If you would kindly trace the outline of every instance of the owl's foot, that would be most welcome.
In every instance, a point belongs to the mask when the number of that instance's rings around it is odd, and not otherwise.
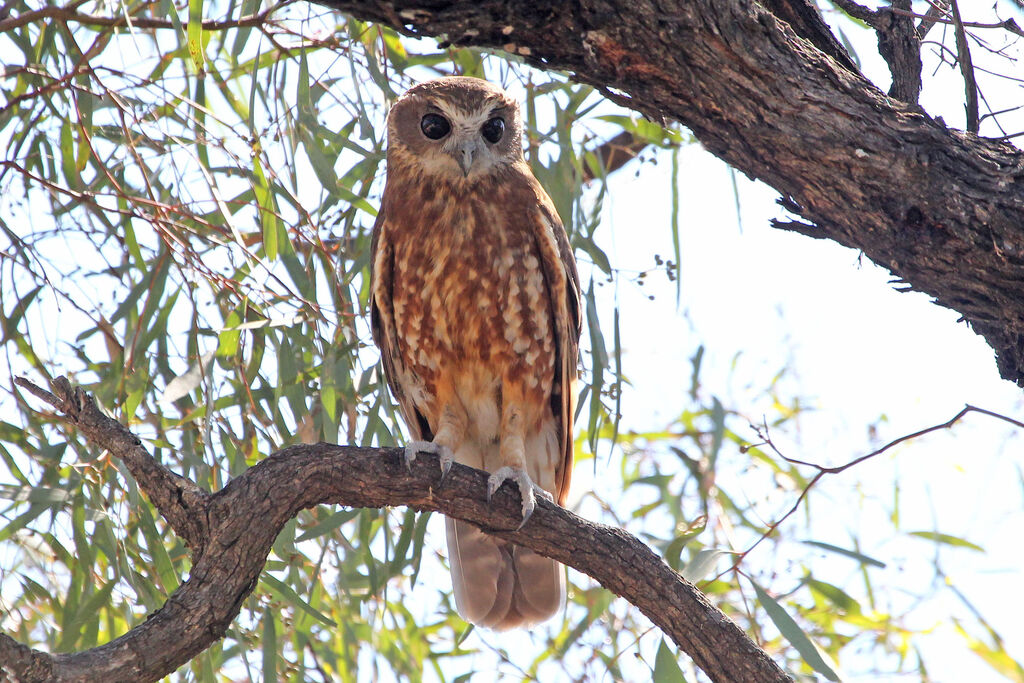
[[[534,483],[524,469],[507,466],[499,469],[489,476],[487,487],[487,497],[488,503],[504,481],[513,481],[519,486],[522,502],[522,511],[523,517],[518,529],[522,529],[535,510],[537,495],[553,502],[553,495]]]
[[[418,453],[426,453],[438,455],[439,457],[442,475],[441,479],[442,484],[451,469],[454,459],[453,452],[447,446],[433,442],[425,441],[411,441],[406,446],[404,452],[404,458],[407,469],[411,470],[412,463],[415,461]]]

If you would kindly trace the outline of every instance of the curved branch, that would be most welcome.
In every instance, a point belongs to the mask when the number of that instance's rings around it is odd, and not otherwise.
[[[51,405],[69,422],[77,427],[93,445],[99,446],[109,451],[123,462],[138,484],[174,531],[192,551],[195,560],[207,543],[208,523],[201,512],[207,507],[208,494],[191,481],[173,473],[155,461],[142,446],[141,441],[122,425],[103,413],[81,388],[71,386],[66,377],[58,377],[52,383],[56,396],[22,378],[15,378],[14,383]]]
[[[995,349],[1001,376],[1024,386],[1024,209],[1024,153],[1008,144],[949,129],[917,106],[889,98],[837,56],[808,23],[784,20],[801,12],[771,13],[776,5],[807,5],[806,0],[693,0],[686,2],[666,0],[582,0],[558,7],[525,0],[461,0],[443,3],[412,0],[315,0],[363,19],[387,24],[413,36],[443,36],[447,43],[495,48],[514,53],[538,68],[568,70],[577,80],[593,84],[613,100],[656,119],[672,118],[688,126],[707,149],[737,168],[777,189],[806,221],[779,225],[815,226],[820,236],[862,251],[868,258],[960,314]]]
[[[18,681],[154,681],[170,673],[222,637],[255,586],[277,534],[300,510],[320,504],[371,507],[402,505],[437,512],[471,522],[491,534],[529,548],[579,570],[638,607],[715,681],[760,683],[790,680],[776,663],[735,624],[637,538],[619,529],[593,523],[543,499],[525,527],[519,531],[520,502],[509,486],[503,486],[490,504],[486,498],[486,473],[456,463],[441,486],[437,456],[421,455],[409,471],[403,464],[402,450],[337,446],[323,443],[288,447],[250,468],[214,494],[195,495],[190,505],[161,507],[161,512],[197,520],[206,533],[194,537],[192,572],[160,609],[123,636],[103,646],[71,655],[36,652],[0,633],[0,680],[6,673]],[[150,464],[131,468],[141,488],[152,497],[161,497],[180,479],[156,463],[127,429],[102,414],[90,398],[61,378],[54,382],[56,397],[21,379],[17,383],[52,404],[87,436],[127,463],[147,458]]]

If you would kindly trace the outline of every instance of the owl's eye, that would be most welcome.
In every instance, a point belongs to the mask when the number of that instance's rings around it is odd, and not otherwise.
[[[440,139],[447,135],[451,130],[451,126],[448,120],[440,115],[431,113],[424,116],[421,120],[420,126],[423,133],[427,138],[434,140]]]
[[[481,128],[481,133],[486,140],[491,144],[495,144],[501,139],[505,129],[505,123],[503,119],[499,117],[495,117],[488,120]]]

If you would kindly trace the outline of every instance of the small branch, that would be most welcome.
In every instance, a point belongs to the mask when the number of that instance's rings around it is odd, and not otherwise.
[[[911,0],[892,0],[891,7],[884,7],[878,10],[871,10],[851,0],[832,0],[836,5],[850,16],[865,22],[876,30],[879,52],[888,65],[892,78],[892,83],[888,92],[888,96],[913,104],[918,104],[922,84],[921,38],[910,17],[905,15],[911,10]]]
[[[190,481],[172,472],[155,461],[142,446],[141,441],[119,423],[102,413],[91,398],[80,387],[73,388],[64,376],[55,379],[52,384],[55,394],[41,388],[24,378],[14,378],[15,383],[52,406],[64,416],[65,421],[77,427],[91,443],[109,451],[124,463],[140,487],[172,528],[195,554],[201,554],[209,532],[208,523],[204,516],[195,512],[205,508],[209,494]]]
[[[772,219],[771,223],[773,228],[794,232],[815,239],[824,239],[828,236],[823,232],[819,226],[804,221],[794,220]]]
[[[771,536],[782,523],[797,511],[811,489],[827,474],[838,474],[883,453],[900,444],[939,430],[950,428],[970,413],[978,413],[1004,421],[1024,430],[1024,422],[1009,417],[992,411],[967,404],[954,416],[945,422],[928,427],[896,438],[879,448],[839,466],[828,467],[815,463],[785,456],[776,446],[771,439],[767,424],[754,428],[762,442],[757,446],[766,445],[777,455],[790,464],[815,468],[817,472],[800,494],[791,508],[777,520],[769,525],[765,532],[748,548],[737,556],[733,569],[737,568],[746,556],[765,539]],[[743,450],[747,450],[754,446],[746,446]]]
[[[616,171],[638,156],[648,145],[647,141],[639,140],[629,131],[623,131],[591,150],[601,163],[601,170],[603,175],[608,175]],[[588,183],[594,180],[598,176],[588,163],[583,163],[583,182]]]
[[[0,34],[32,23],[57,21],[80,24],[85,26],[105,28],[165,29],[175,28],[175,24],[169,20],[143,17],[131,18],[126,15],[116,16],[105,16],[80,13],[69,7],[46,6],[40,9],[21,14],[16,17],[0,20]],[[238,28],[259,27],[267,23],[269,15],[281,7],[276,5],[260,13],[239,18],[235,20],[215,21],[211,20],[202,22],[202,28],[207,31],[223,31]]]
[[[966,130],[978,134],[980,125],[979,111],[978,88],[975,79],[974,70],[966,34],[958,6],[957,0],[950,0],[954,23],[959,62],[964,81],[966,97],[965,103],[967,118]]]
[[[919,39],[923,40],[933,27],[948,10],[949,0],[934,0],[930,5],[926,15],[917,15],[911,18],[918,18],[921,20],[917,27],[916,32]],[[902,9],[896,12],[902,14]]]
[[[944,3],[932,5],[926,14],[922,15],[909,11],[893,9],[893,13],[903,16],[921,19],[921,23],[918,28],[918,35],[922,40],[935,23],[939,23],[962,26],[966,28],[995,29],[1001,29],[1018,36],[1024,37],[1024,30],[1012,18],[999,22],[986,23],[982,22],[961,22],[958,25],[957,20],[943,17],[949,8],[949,1]]]
[[[852,0],[833,0],[834,4],[851,17],[861,20],[874,28],[878,28],[874,24],[878,21],[877,11],[872,10]]]
[[[170,673],[222,637],[257,581],[273,543],[283,526],[301,510],[320,504],[371,507],[405,505],[465,520],[499,538],[524,546],[579,570],[638,607],[716,682],[766,683],[791,681],[781,668],[736,625],[641,541],[620,529],[589,522],[542,498],[528,524],[519,530],[521,507],[517,491],[504,485],[488,503],[486,473],[456,463],[441,484],[438,457],[424,454],[407,470],[400,448],[360,448],[320,444],[289,447],[251,467],[214,494],[199,494],[194,505],[170,507],[173,514],[194,518],[193,523],[208,525],[195,550],[189,576],[159,610],[117,640],[85,652],[52,655],[30,649],[0,635],[0,680],[34,681],[154,681]],[[55,381],[53,395],[21,378],[17,384],[55,407],[87,436],[124,461],[150,460],[130,466],[147,494],[163,495],[182,480],[158,465],[125,427],[101,414],[86,394],[61,378]],[[188,481],[184,490],[196,488]]]

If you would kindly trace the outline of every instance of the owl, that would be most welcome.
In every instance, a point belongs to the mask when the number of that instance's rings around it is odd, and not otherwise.
[[[388,382],[413,439],[404,452],[408,464],[421,452],[436,453],[446,474],[453,461],[489,472],[488,498],[507,480],[519,486],[523,525],[533,512],[538,495],[564,503],[569,489],[573,459],[573,393],[581,325],[579,279],[567,235],[551,201],[523,157],[521,116],[517,102],[500,88],[477,78],[447,77],[416,85],[397,100],[388,116],[387,179],[372,239],[371,326]],[[554,615],[565,601],[565,571],[561,565],[530,550],[490,537],[468,523],[446,518],[446,533],[456,607],[468,622],[498,630],[538,623]]]

